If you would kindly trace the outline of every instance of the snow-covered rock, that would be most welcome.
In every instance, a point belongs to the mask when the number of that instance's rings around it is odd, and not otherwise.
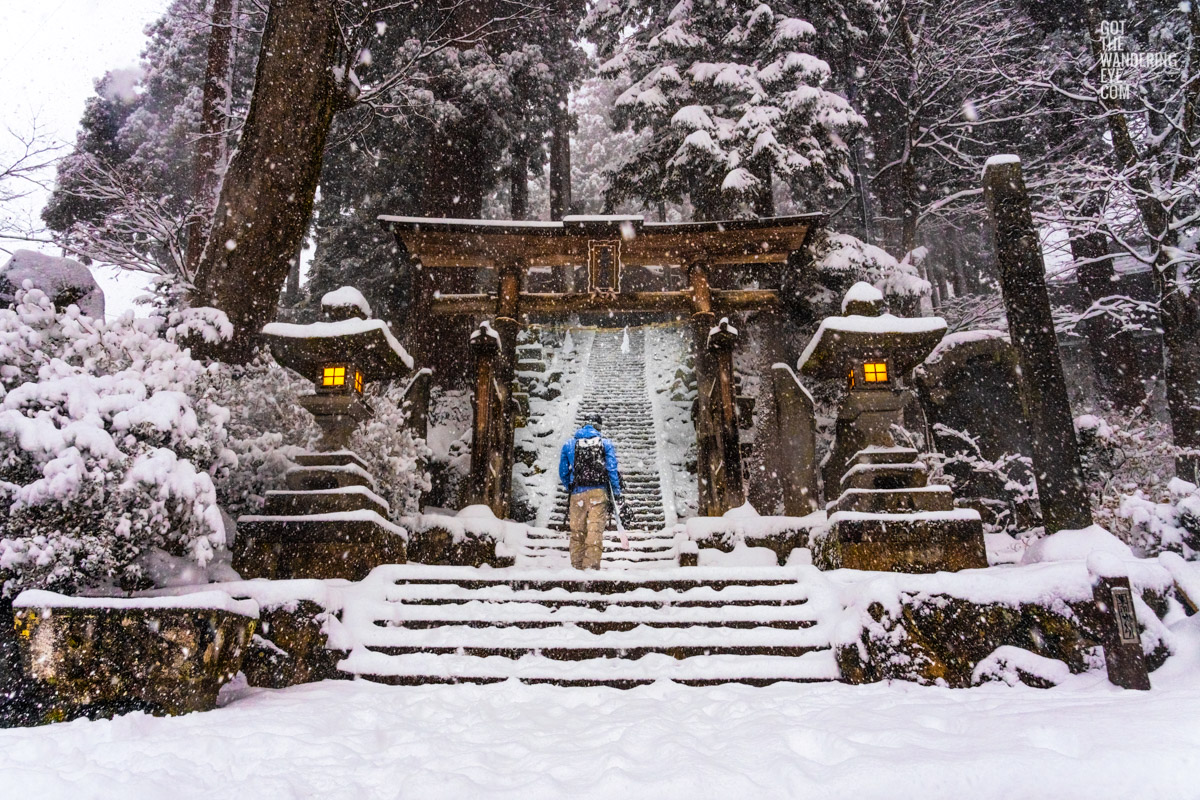
[[[1095,551],[1105,552],[1124,559],[1131,559],[1135,557],[1130,547],[1108,531],[1098,525],[1092,525],[1087,528],[1076,530],[1063,530],[1038,540],[1029,545],[1025,552],[1021,563],[1026,564],[1079,560],[1084,560]]]
[[[359,312],[358,316],[368,320],[372,315],[370,306],[361,292],[352,286],[345,286],[324,294],[321,299],[321,306],[323,310],[350,310]]]
[[[52,256],[29,250],[17,250],[0,270],[0,304],[12,306],[15,302],[16,292],[23,288],[35,288],[45,293],[59,310],[63,310],[72,303],[78,306],[83,314],[92,318],[103,319],[105,315],[105,300],[104,293],[88,268],[74,259]],[[26,280],[30,282],[29,287],[25,287]]]
[[[858,281],[847,292],[843,298],[841,305],[842,312],[846,313],[851,303],[861,303],[871,305],[882,303],[884,297],[883,292],[865,281]]]
[[[1122,517],[1129,519],[1135,532],[1142,534],[1152,545],[1147,549],[1156,550],[1182,551],[1185,556],[1193,558],[1200,540],[1200,489],[1195,484],[1173,477],[1168,484],[1169,498],[1164,502],[1158,502],[1145,496],[1140,490],[1131,495],[1122,495],[1119,512]]]
[[[974,684],[990,681],[1001,681],[1012,687],[1024,682],[1043,687],[1059,685],[1068,680],[1071,674],[1068,665],[1062,661],[1046,657],[1021,648],[1010,646],[1003,646],[998,648],[976,665],[972,678]]]

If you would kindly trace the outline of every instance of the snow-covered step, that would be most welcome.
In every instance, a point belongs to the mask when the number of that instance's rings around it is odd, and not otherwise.
[[[597,571],[582,572],[569,569],[547,571],[525,569],[517,567],[491,569],[413,564],[389,564],[374,568],[367,580],[378,586],[442,584],[475,587],[506,585],[518,589],[550,589],[565,588],[572,591],[622,592],[640,588],[648,588],[656,591],[667,588],[682,590],[701,587],[720,589],[736,586],[753,587],[768,587],[794,584],[804,573],[800,568],[774,567],[664,569],[652,576],[640,576],[635,579],[620,574]]]
[[[810,627],[802,627],[794,630],[769,627],[739,628],[717,628],[709,626],[665,627],[636,626],[630,630],[612,630],[596,633],[571,623],[550,629],[487,625],[481,628],[462,623],[437,627],[376,626],[361,637],[361,644],[372,649],[393,654],[412,652],[466,652],[479,654],[537,652],[561,658],[593,657],[597,654],[626,657],[635,653],[662,652],[697,654],[753,652],[798,655],[826,644],[826,632]]]
[[[608,571],[630,571],[643,572],[647,570],[659,570],[669,567],[678,567],[678,558],[630,559],[616,558],[606,559],[601,569]],[[531,568],[550,568],[554,569],[570,567],[569,555],[564,554],[530,554],[523,557],[522,564]]]
[[[350,653],[338,666],[344,672],[380,681],[402,683],[508,680],[590,685],[631,686],[664,678],[689,683],[803,681],[832,680],[840,676],[830,641],[841,610],[835,594],[812,568],[679,569],[675,567],[623,572],[509,569],[488,570],[391,564],[377,569],[350,594],[340,618],[332,621],[331,647]]]
[[[675,552],[676,544],[673,540],[630,540],[628,549],[624,548],[617,539],[605,539],[605,550],[613,547],[618,548],[609,555],[618,555],[622,552],[661,553],[668,551]],[[563,542],[547,540],[530,540],[527,545],[531,553],[553,550],[569,552],[567,545]]]
[[[382,603],[371,615],[377,623],[427,626],[429,622],[447,624],[485,621],[497,625],[518,625],[527,623],[588,625],[596,623],[663,627],[698,626],[721,627],[809,627],[815,624],[812,611],[802,604],[782,606],[735,606],[728,608],[709,606],[584,605],[570,606],[547,605],[536,601],[495,601],[473,599],[458,603]]]
[[[680,659],[664,654],[648,654],[636,659],[592,659],[573,661],[558,660],[532,654],[513,659],[498,656],[482,657],[453,654],[424,653],[391,655],[363,649],[354,651],[338,665],[341,671],[369,676],[375,681],[403,684],[470,682],[497,682],[515,678],[523,682],[586,686],[603,685],[625,688],[665,679],[685,684],[698,685],[736,682],[762,685],[780,681],[812,682],[838,680],[840,673],[832,650],[809,651],[799,656],[765,656],[707,655]]]
[[[647,567],[658,569],[678,567],[678,556],[676,551],[665,553],[652,553],[626,552],[606,554],[602,564],[602,570],[617,570]],[[568,551],[547,550],[545,551],[530,551],[523,556],[522,565],[529,568],[547,568],[554,569],[569,568],[571,564]]]
[[[380,603],[415,604],[445,604],[477,601],[495,603],[537,603],[548,607],[583,606],[604,608],[627,607],[668,607],[676,608],[762,605],[774,608],[808,603],[812,597],[796,582],[760,585],[733,584],[721,587],[702,584],[677,587],[651,588],[645,583],[653,576],[646,576],[644,580],[633,580],[632,587],[622,591],[592,591],[585,583],[570,587],[554,586],[547,588],[520,588],[508,583],[496,583],[479,587],[469,588],[453,582],[407,583],[381,587],[375,594]]]

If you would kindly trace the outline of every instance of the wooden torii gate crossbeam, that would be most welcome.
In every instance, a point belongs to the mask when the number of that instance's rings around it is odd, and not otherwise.
[[[698,442],[698,477],[701,514],[718,515],[746,501],[733,384],[732,351],[737,339],[736,329],[718,325],[719,316],[741,311],[769,309],[779,304],[779,292],[771,289],[712,289],[708,281],[712,267],[785,264],[792,252],[802,250],[811,231],[825,223],[825,215],[811,215],[716,222],[652,223],[635,216],[567,217],[560,222],[458,220],[384,216],[379,218],[419,267],[415,272],[412,317],[425,323],[435,316],[492,316],[491,322],[471,336],[476,370],[471,468],[472,502],[488,504],[501,519],[508,515],[513,461],[513,383],[519,322],[523,315],[567,315],[583,312],[689,312],[696,356],[697,398],[694,416]],[[679,266],[687,272],[688,288],[677,291],[622,291],[622,270],[632,267],[660,267]],[[436,274],[440,268],[468,268],[496,270],[498,290],[493,293],[442,293]],[[587,266],[587,287],[581,291],[525,293],[521,286],[529,269],[566,268],[571,288],[575,266]]]

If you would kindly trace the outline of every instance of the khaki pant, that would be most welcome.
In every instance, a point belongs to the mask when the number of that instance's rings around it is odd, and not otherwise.
[[[570,556],[572,566],[577,569],[599,569],[601,563],[604,532],[609,522],[609,503],[607,490],[600,488],[595,488],[572,494],[570,498],[568,521],[570,530]]]

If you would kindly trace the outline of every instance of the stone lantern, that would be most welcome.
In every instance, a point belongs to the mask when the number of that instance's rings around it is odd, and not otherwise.
[[[264,514],[239,517],[239,545],[235,551],[235,566],[245,577],[362,579],[376,565],[406,561],[406,532],[388,521],[389,506],[377,493],[376,483],[365,462],[349,448],[349,439],[359,424],[373,414],[361,395],[367,383],[398,378],[412,369],[413,361],[382,320],[370,319],[370,308],[357,290],[345,286],[322,297],[323,320],[305,325],[272,322],[262,332],[277,362],[314,381],[315,393],[299,398],[323,431],[316,452],[296,456],[297,466],[286,473],[287,490],[268,491]]]
[[[842,380],[845,391],[838,410],[834,442],[822,472],[827,507],[832,511],[828,533],[813,550],[821,566],[920,572],[987,566],[980,517],[975,510],[953,508],[953,495],[947,486],[927,486],[926,469],[915,449],[898,446],[893,431],[903,426],[906,410],[916,401],[904,382],[909,373],[931,353],[946,333],[946,323],[938,317],[900,318],[882,312],[883,295],[867,283],[854,284],[842,303],[843,316],[826,318],[799,360],[802,374],[819,379]]]
[[[345,450],[353,432],[361,421],[371,416],[370,408],[361,400],[366,383],[398,378],[412,369],[413,361],[382,320],[369,319],[370,309],[362,295],[349,286],[326,294],[322,299],[323,321],[303,325],[273,322],[264,328],[263,335],[278,363],[312,379],[315,386],[315,394],[300,398],[301,405],[313,415],[324,434],[316,447],[323,452]]]

